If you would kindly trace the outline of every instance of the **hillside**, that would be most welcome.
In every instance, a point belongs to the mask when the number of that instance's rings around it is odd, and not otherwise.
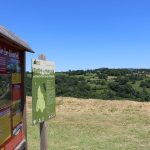
[[[84,98],[105,99],[127,99],[139,101],[150,101],[150,69],[117,69],[99,68],[101,69],[89,70],[80,70],[64,72],[57,72],[56,75],[56,96],[67,96],[79,98]],[[27,95],[31,96],[31,73],[27,73]]]
[[[91,99],[89,100],[72,98],[58,97],[57,100],[57,107],[56,118],[48,121],[47,123],[48,127],[48,141],[49,149],[56,150],[64,149],[65,150],[127,150],[148,150],[150,146],[149,138],[150,138],[150,103],[146,102],[135,102],[126,100],[122,101],[113,101],[95,100]],[[28,142],[30,150],[34,150],[39,148],[39,126],[31,126],[31,97],[28,97]]]

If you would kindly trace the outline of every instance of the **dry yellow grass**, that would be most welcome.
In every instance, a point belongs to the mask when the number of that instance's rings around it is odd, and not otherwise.
[[[102,100],[88,99],[90,100],[72,98],[66,97],[56,97],[57,107],[56,118],[52,119],[47,122],[48,126],[48,137],[49,149],[56,150],[61,150],[59,149],[68,150],[129,150],[149,150],[150,146],[150,141],[149,143],[150,135],[150,103],[129,101],[129,100],[120,101]],[[29,122],[28,120],[29,128],[28,136],[29,138],[29,144],[30,150],[34,149],[38,149],[39,145],[39,134],[38,126],[35,127],[31,126],[31,97],[27,97],[28,107],[28,112]]]
[[[57,112],[68,112],[66,111],[75,112],[85,113],[88,112],[101,112],[105,111],[108,112],[113,109],[115,109],[119,111],[124,111],[128,109],[143,111],[150,113],[150,103],[146,102],[137,102],[126,100],[122,101],[116,100],[104,100],[88,99],[89,100],[73,98],[65,97],[59,97],[56,99],[57,103],[61,103],[63,105],[58,105],[57,108]]]
[[[57,113],[60,113],[65,112],[63,113],[72,112],[77,112],[81,113],[92,112],[90,113],[97,112],[112,112],[114,108],[116,111],[117,112],[129,110],[135,110],[145,112],[147,112],[147,114],[150,114],[150,102],[139,102],[127,100],[106,100],[86,99],[82,99],[67,97],[57,97],[56,99],[57,109]],[[32,97],[27,97],[27,104],[30,105],[32,104]],[[27,111],[30,112],[31,112],[31,107],[27,107]]]

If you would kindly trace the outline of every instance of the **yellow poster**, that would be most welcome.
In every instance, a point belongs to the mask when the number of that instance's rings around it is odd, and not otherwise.
[[[10,113],[10,109],[6,109],[6,110],[0,112],[0,145],[1,145],[8,140],[11,136],[11,120]]]
[[[17,113],[14,117],[13,115],[13,128],[17,126],[22,120],[22,112]]]
[[[17,126],[22,120],[22,116],[21,107],[21,101],[20,100],[18,101],[13,102],[12,108],[13,122],[13,128]]]
[[[16,84],[21,83],[21,73],[13,73],[12,76],[12,84]]]

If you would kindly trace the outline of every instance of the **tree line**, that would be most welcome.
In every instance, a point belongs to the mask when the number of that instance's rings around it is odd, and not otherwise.
[[[75,97],[80,98],[84,98],[105,99],[129,99],[139,101],[150,101],[150,69],[117,69],[99,68],[101,69],[89,70],[80,70],[72,71],[70,70],[66,72],[56,72],[56,96]],[[32,87],[31,89],[32,74],[28,72],[26,75],[26,87],[27,95],[31,95]]]

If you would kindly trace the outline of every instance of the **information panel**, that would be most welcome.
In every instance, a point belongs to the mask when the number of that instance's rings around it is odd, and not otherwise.
[[[11,137],[11,121],[10,108],[6,108],[8,109],[1,110],[0,113],[0,145],[1,145]]]
[[[11,88],[10,90],[11,82],[11,76],[8,74],[0,74],[0,107],[1,109],[6,106],[10,106],[11,104]]]
[[[22,107],[23,109],[22,102],[22,98],[21,96],[23,92],[22,89],[23,89],[23,85],[21,80],[22,76],[21,71],[22,53],[13,49],[14,50],[10,50],[10,48],[0,47],[0,149],[7,150],[14,150],[14,149],[24,138],[23,128],[22,121],[23,120],[22,115]]]
[[[32,86],[32,117],[33,115],[32,120],[34,125],[48,120],[49,119],[54,117],[56,113],[55,108],[55,78],[54,63],[52,62],[40,60],[32,59],[32,69],[33,73]]]

